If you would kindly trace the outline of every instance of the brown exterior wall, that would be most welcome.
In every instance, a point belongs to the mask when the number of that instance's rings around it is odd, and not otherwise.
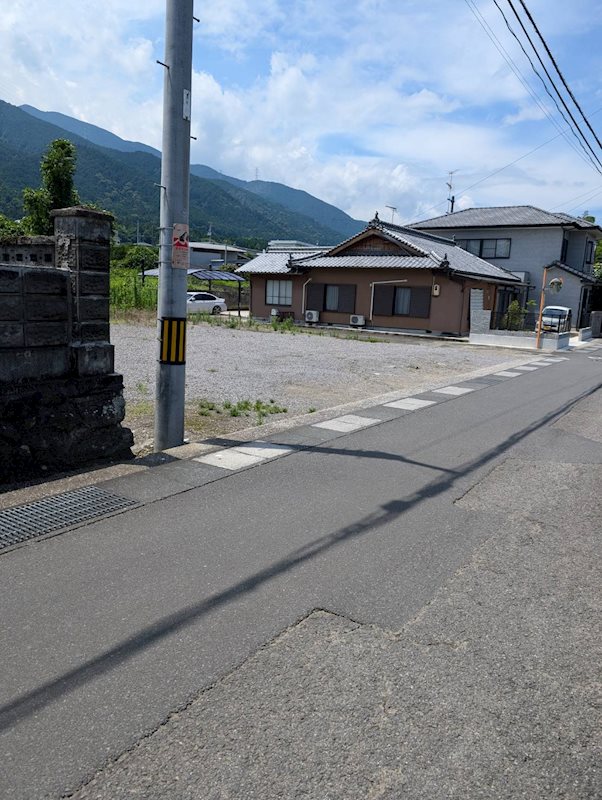
[[[482,281],[451,278],[447,275],[429,270],[388,270],[318,269],[303,275],[275,276],[251,276],[251,314],[259,318],[269,318],[273,307],[282,312],[292,312],[296,320],[302,320],[305,312],[311,305],[303,306],[303,297],[311,283],[338,285],[356,285],[355,306],[353,312],[336,312],[320,310],[320,324],[349,325],[351,313],[365,315],[367,327],[386,329],[416,330],[467,335],[469,330],[470,288],[480,288],[484,290],[484,305],[486,309],[493,309],[495,299],[495,286]],[[440,287],[439,296],[430,296],[430,312],[428,317],[417,317],[393,315],[370,315],[373,284],[398,286],[410,288],[432,288],[435,283]],[[274,306],[265,304],[266,280],[292,280],[292,306]]]
[[[303,320],[302,303],[302,299],[303,285],[309,276],[291,275],[263,275],[251,276],[250,287],[250,304],[251,314],[256,317],[262,319],[270,317],[272,308],[276,308],[282,312],[293,312],[295,320]],[[288,306],[270,305],[266,304],[266,284],[268,280],[292,280],[292,305]]]

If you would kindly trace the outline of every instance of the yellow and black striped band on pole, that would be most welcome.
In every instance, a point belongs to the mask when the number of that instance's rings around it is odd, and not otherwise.
[[[170,317],[161,319],[160,356],[159,363],[176,365],[185,364],[186,346],[186,318],[175,318]]]

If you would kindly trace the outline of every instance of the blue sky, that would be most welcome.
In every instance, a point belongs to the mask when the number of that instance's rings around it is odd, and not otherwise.
[[[491,205],[526,204],[577,214],[587,210],[602,219],[602,176],[565,139],[540,107],[542,103],[561,129],[565,125],[505,25],[492,0],[215,0],[211,3],[197,2],[193,65],[193,160],[240,178],[279,181],[309,192],[364,220],[378,211],[388,219],[394,205],[396,223],[445,213],[448,172],[453,169],[457,208]],[[0,97],[8,102],[63,112],[111,130],[121,136],[161,147],[162,69],[155,62],[163,57],[164,0],[55,0],[14,0],[0,18]],[[528,5],[577,98],[602,140],[602,1],[530,0]],[[538,105],[484,32],[470,7],[475,5],[540,101]],[[506,0],[497,0],[511,16]]]

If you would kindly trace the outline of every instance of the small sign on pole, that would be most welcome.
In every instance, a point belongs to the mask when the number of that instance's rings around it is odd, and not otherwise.
[[[189,226],[184,223],[174,223],[173,227],[172,246],[172,267],[179,269],[189,269]]]

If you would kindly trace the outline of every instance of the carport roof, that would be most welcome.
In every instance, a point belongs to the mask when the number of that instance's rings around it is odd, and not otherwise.
[[[242,276],[232,272],[213,270],[203,270],[196,268],[189,268],[186,273],[201,280],[218,280],[227,281],[244,282],[246,279]],[[144,272],[145,276],[159,276],[159,269],[151,269]]]

